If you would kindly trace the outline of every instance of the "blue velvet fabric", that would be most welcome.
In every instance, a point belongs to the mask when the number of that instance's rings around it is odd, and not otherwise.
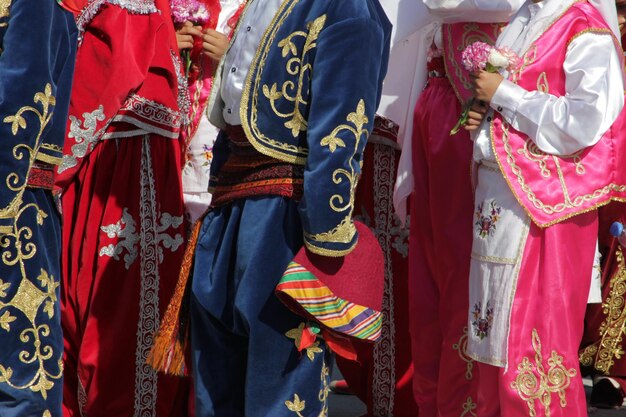
[[[250,69],[243,96],[241,112],[242,125],[248,139],[259,152],[289,163],[304,165],[304,194],[299,208],[306,244],[310,250],[322,255],[343,256],[352,250],[358,237],[351,220],[354,203],[354,192],[359,175],[363,151],[373,124],[387,67],[391,26],[377,0],[285,0],[262,41]],[[211,120],[220,125],[220,97],[211,110]]]
[[[0,375],[0,417],[61,417],[63,342],[60,321],[59,293],[60,271],[60,220],[50,191],[25,187],[32,164],[37,160],[50,164],[58,163],[64,139],[76,48],[76,29],[72,15],[59,7],[54,0],[13,0],[0,3],[0,181]]]
[[[75,57],[77,30],[71,13],[65,11],[52,0],[40,0],[35,7],[29,0],[10,0],[8,9],[0,8],[0,133],[2,144],[0,154],[0,229],[11,226],[19,208],[19,199],[31,165],[31,158],[35,157],[46,162],[55,162],[60,159],[65,132]],[[6,186],[7,179],[11,182],[12,188]],[[32,105],[32,109],[24,108]]]
[[[191,329],[193,374],[196,392],[196,416],[201,417],[295,417],[294,407],[296,397],[305,402],[305,408],[300,411],[303,416],[318,416],[325,407],[328,381],[329,351],[320,339],[318,348],[311,352],[297,352],[294,339],[285,334],[296,329],[305,321],[289,311],[275,296],[274,289],[290,261],[302,246],[301,226],[296,202],[280,197],[258,197],[235,201],[210,212],[204,220],[196,251],[193,272]]]
[[[0,239],[2,250],[2,260],[0,264],[0,371],[0,417],[61,417],[63,340],[61,326],[60,305],[58,301],[60,280],[60,254],[61,242],[60,219],[50,192],[42,189],[27,189],[23,195],[23,206],[14,224],[14,231],[3,235]]]

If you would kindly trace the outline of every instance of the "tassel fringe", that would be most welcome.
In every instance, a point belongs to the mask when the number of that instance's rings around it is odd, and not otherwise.
[[[203,218],[195,223],[184,255],[180,275],[173,296],[167,308],[159,329],[154,338],[154,342],[147,359],[147,364],[157,371],[170,375],[181,376],[188,376],[188,369],[186,362],[186,354],[189,342],[188,325],[188,308],[183,308],[188,292],[188,284],[196,247]]]

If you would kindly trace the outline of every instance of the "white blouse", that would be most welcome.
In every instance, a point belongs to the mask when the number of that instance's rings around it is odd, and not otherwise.
[[[568,155],[597,143],[616,119],[624,106],[624,82],[618,53],[613,38],[608,34],[586,33],[573,40],[568,47],[563,67],[566,75],[566,94],[560,97],[537,91],[529,91],[505,79],[499,86],[490,104],[491,109],[476,136],[473,160],[495,160],[491,147],[489,133],[489,121],[494,110],[498,111],[514,128],[528,135],[543,152],[556,155]],[[540,3],[530,4],[517,15],[498,41],[498,46],[508,46],[521,56],[542,32],[537,27],[547,26],[566,4],[560,0],[546,0]]]

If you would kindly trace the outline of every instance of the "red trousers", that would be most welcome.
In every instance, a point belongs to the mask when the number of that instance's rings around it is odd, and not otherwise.
[[[184,249],[183,244],[184,230],[178,141],[153,136],[103,141],[86,158],[83,165],[62,197],[63,221],[62,232],[63,240],[62,257],[63,279],[61,302],[65,349],[64,416],[115,417],[149,416],[178,417],[187,415],[188,380],[158,375],[145,364],[152,340],[176,283]]]
[[[409,319],[415,372],[414,379],[414,394],[420,410],[420,417],[451,417],[468,416],[477,399],[472,385],[477,376],[473,362],[467,358],[465,351],[469,299],[468,290],[469,267],[472,241],[473,199],[470,170],[472,154],[472,142],[464,129],[455,136],[448,135],[463,110],[447,78],[431,78],[415,107],[413,139],[413,158],[415,190],[411,206],[411,217],[409,287]]]

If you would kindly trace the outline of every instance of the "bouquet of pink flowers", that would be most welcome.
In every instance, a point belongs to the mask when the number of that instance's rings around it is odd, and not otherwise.
[[[182,25],[187,21],[191,22],[195,25],[204,27],[210,21],[210,14],[204,4],[197,0],[170,0],[171,13],[174,24],[178,26]],[[202,39],[198,39],[195,43],[192,51],[184,50],[181,53],[181,57],[185,62],[185,72],[188,77],[193,59],[191,58],[198,55],[202,48]]]
[[[512,51],[508,48],[498,48],[483,42],[478,42],[473,43],[466,47],[462,54],[462,62],[466,70],[473,73],[476,73],[482,70],[492,73],[496,73],[502,69],[510,70],[517,67],[521,64],[521,59]],[[456,134],[467,121],[469,112],[474,102],[473,98],[465,107],[460,119],[450,132],[450,136]]]

